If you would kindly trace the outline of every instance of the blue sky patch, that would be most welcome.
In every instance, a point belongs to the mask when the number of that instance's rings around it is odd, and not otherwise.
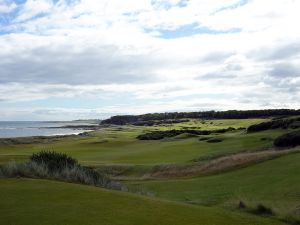
[[[241,28],[234,28],[226,30],[214,30],[207,27],[200,26],[198,23],[191,23],[193,24],[189,24],[181,26],[176,29],[159,29],[153,30],[155,29],[149,29],[145,31],[148,32],[159,32],[159,37],[166,39],[171,39],[178,38],[187,37],[199,34],[217,34],[232,33],[236,33],[241,32]]]
[[[252,1],[250,0],[241,0],[239,1],[234,4],[228,6],[222,7],[218,9],[213,13],[210,15],[213,15],[219,12],[227,10],[232,10],[243,6],[249,3],[250,2]]]
[[[28,0],[14,0],[14,3],[18,5],[23,4]]]
[[[182,0],[175,6],[180,7],[186,7],[188,3],[189,0]]]
[[[156,8],[165,9],[163,10],[168,10],[174,7],[181,7],[179,8],[186,7],[187,5],[189,0],[182,0],[180,1],[176,4],[172,4],[171,2],[164,0],[151,0],[151,5]]]

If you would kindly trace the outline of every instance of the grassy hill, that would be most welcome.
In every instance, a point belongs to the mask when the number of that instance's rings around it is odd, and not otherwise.
[[[251,206],[260,203],[272,208],[279,214],[292,214],[299,218],[300,186],[300,177],[298,173],[300,169],[300,153],[295,153],[238,170],[233,171],[210,176],[199,177],[188,179],[179,179],[152,181],[131,182],[132,185],[143,187],[150,191],[154,192],[157,196],[162,198],[185,202],[189,202],[202,205],[222,205],[236,207],[241,200]]]
[[[104,190],[104,189],[74,184],[43,180],[21,179],[0,179],[0,224],[29,225],[51,225],[55,224],[74,225],[90,224],[109,225],[151,225],[155,224],[166,225],[196,225],[200,224],[211,225],[271,225],[282,224],[274,220],[245,214],[234,213],[217,208],[202,207],[165,201],[157,199],[153,199],[120,192]]]

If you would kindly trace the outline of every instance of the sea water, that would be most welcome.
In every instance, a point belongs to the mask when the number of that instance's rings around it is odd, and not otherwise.
[[[64,128],[64,126],[91,125],[95,125],[95,123],[71,121],[61,121],[57,122],[49,121],[0,121],[0,138],[24,137],[35,136],[43,136],[62,135],[79,134],[88,130],[84,130],[76,128]]]

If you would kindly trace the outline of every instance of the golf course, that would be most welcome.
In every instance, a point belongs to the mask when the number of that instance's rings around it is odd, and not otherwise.
[[[300,156],[299,135],[300,129],[298,116],[288,116],[282,117],[270,116],[244,119],[187,118],[180,120],[156,120],[151,124],[135,124],[130,122],[123,124],[101,123],[97,130],[76,135],[43,137],[6,138],[0,139],[0,224],[15,225],[91,224],[110,225],[136,224],[187,225],[199,224],[208,225],[251,225],[300,224],[300,218]],[[59,170],[46,162],[40,165],[40,158],[53,156],[69,160],[72,165]],[[280,137],[293,136],[292,144],[280,141]],[[82,176],[89,176],[88,180]]]
[[[0,225],[300,225],[300,28],[300,0],[70,0],[0,0]]]

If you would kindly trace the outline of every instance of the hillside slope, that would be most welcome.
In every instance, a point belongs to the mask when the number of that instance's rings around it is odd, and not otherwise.
[[[278,214],[292,214],[299,218],[300,186],[300,178],[299,174],[300,166],[300,154],[296,153],[281,157],[251,166],[233,171],[210,176],[199,177],[187,179],[174,179],[154,181],[139,181],[131,182],[131,185],[142,187],[149,191],[154,192],[157,196],[178,201],[191,202],[203,205],[222,205],[236,202],[236,206],[240,200],[244,201],[248,204],[252,204],[262,203],[278,212]]]
[[[156,224],[163,225],[197,225],[201,224],[206,225],[271,225],[282,224],[274,220],[245,214],[232,213],[221,209],[195,206],[152,199],[131,194],[112,191],[87,186],[44,180],[20,179],[0,179],[0,224],[29,225],[57,225],[61,224],[68,225],[142,225],[152,225]]]

